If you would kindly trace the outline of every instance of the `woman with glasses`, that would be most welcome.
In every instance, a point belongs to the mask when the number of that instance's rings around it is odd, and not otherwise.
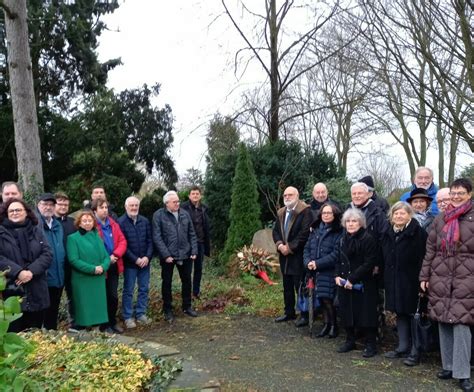
[[[316,275],[316,296],[319,300],[321,304],[324,321],[323,329],[315,336],[320,337],[328,336],[330,338],[337,338],[336,311],[333,301],[335,296],[335,287],[334,274],[335,266],[338,255],[337,250],[342,232],[342,228],[340,222],[342,214],[338,207],[333,204],[325,202],[320,208],[318,217],[312,225],[309,237],[304,249],[304,254],[303,259],[305,267],[310,271],[314,271]]]
[[[23,316],[12,322],[9,327],[10,332],[19,332],[29,328],[42,328],[44,312],[50,305],[50,301],[46,273],[52,261],[52,254],[42,230],[38,225],[38,219],[32,210],[28,207],[24,201],[16,199],[11,199],[4,204],[0,211],[0,271],[9,270],[6,274],[10,296],[18,295],[24,298],[21,304]]]
[[[472,391],[473,387],[470,378],[471,335],[470,326],[474,326],[474,210],[472,200],[472,182],[468,179],[462,178],[454,181],[450,187],[450,193],[451,203],[441,215],[435,219],[428,237],[426,252],[420,274],[420,288],[428,293],[430,317],[439,322],[440,348],[443,368],[436,376],[441,379],[458,379],[460,388],[464,391]]]

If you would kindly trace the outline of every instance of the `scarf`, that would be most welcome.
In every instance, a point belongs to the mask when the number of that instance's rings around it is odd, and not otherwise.
[[[30,235],[33,229],[33,224],[31,220],[27,218],[23,223],[15,223],[9,220],[10,219],[5,219],[2,224],[12,235],[14,237],[21,255],[22,259],[25,264],[29,264],[34,260],[31,249],[30,244]]]
[[[441,250],[444,257],[450,256],[454,256],[455,252],[456,244],[459,242],[460,238],[459,217],[463,215],[470,209],[472,205],[472,201],[468,200],[467,202],[457,207],[450,205],[448,207],[444,214],[444,220],[445,224],[443,227],[441,235],[442,236],[441,243]]]
[[[350,258],[360,253],[360,240],[365,233],[366,229],[360,228],[357,232],[353,234],[349,234],[345,229],[343,239],[343,250],[347,257]]]

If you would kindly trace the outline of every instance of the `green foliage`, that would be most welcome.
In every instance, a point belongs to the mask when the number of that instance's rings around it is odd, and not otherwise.
[[[206,175],[204,184],[206,201],[209,208],[209,212],[211,224],[211,234],[213,247],[221,251],[224,246],[226,238],[226,234],[229,227],[229,214],[231,202],[231,196],[232,180],[235,170],[237,159],[237,149],[239,137],[237,129],[230,119],[221,117],[217,114],[211,122],[209,132],[207,138],[208,150]]]
[[[471,164],[463,168],[463,169],[458,177],[455,178],[469,178],[474,184],[474,163],[471,163]]]
[[[347,204],[351,202],[351,197],[350,188],[352,184],[344,177],[337,177],[327,180],[325,183],[328,189],[329,195],[330,198],[340,203],[341,207],[344,208]]]
[[[324,182],[338,175],[337,167],[333,157],[314,150],[310,151],[303,151],[299,141],[278,141],[273,143],[268,143],[262,146],[255,146],[250,149],[259,191],[259,197],[263,222],[273,222],[276,217],[276,213],[282,204],[282,195],[285,188],[289,186],[293,186],[300,191],[300,198],[310,198],[313,185],[318,182]],[[310,187],[309,194],[304,191]]]
[[[151,221],[152,218],[155,211],[164,206],[163,201],[163,197],[166,192],[167,191],[161,188],[157,188],[153,192],[148,194],[141,199],[140,206],[140,214],[146,217]]]
[[[2,386],[2,391],[22,391],[26,389],[35,391],[40,389],[36,386],[36,382],[25,376],[21,373],[28,367],[26,360],[27,356],[35,347],[22,337],[12,332],[7,332],[11,322],[22,316],[21,309],[20,298],[15,295],[4,300],[0,300],[0,386]],[[0,274],[0,292],[4,291],[7,283],[6,274],[7,270]]]
[[[262,227],[260,219],[260,207],[258,201],[257,181],[253,170],[253,166],[247,149],[242,142],[239,148],[239,153],[233,181],[231,203],[231,207],[229,215],[230,219],[230,226],[227,233],[227,237],[222,257],[223,262],[227,263],[230,257],[236,250],[246,244],[250,244],[254,233]]]

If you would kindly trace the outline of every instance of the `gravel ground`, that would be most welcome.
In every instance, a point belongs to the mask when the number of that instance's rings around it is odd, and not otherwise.
[[[453,380],[443,381],[436,379],[435,375],[440,367],[440,359],[436,353],[424,358],[421,365],[411,368],[406,367],[400,359],[394,360],[387,360],[380,354],[370,359],[365,359],[361,356],[362,345],[352,352],[344,354],[335,353],[337,348],[343,341],[343,336],[336,339],[310,339],[307,328],[296,329],[292,322],[275,324],[271,318],[240,315],[234,316],[201,313],[199,317],[195,319],[180,315],[171,325],[163,321],[158,322],[147,328],[134,331],[130,335],[178,348],[185,358],[191,359],[210,371],[212,375],[220,380],[223,391],[333,391],[337,390],[368,391],[452,391],[456,389],[456,384]],[[379,347],[379,352],[389,351],[392,345],[388,341],[384,347]],[[319,330],[321,322],[317,321],[314,329]]]

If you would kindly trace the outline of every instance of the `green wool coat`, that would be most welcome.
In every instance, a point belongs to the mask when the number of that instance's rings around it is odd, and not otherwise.
[[[72,297],[75,323],[79,326],[90,326],[108,322],[105,279],[106,279],[105,271],[109,268],[110,262],[110,257],[107,252],[103,242],[95,229],[83,234],[79,231],[68,236],[67,243],[67,253],[72,272],[71,275]],[[104,273],[100,275],[95,275],[94,271],[96,266],[103,266]]]

